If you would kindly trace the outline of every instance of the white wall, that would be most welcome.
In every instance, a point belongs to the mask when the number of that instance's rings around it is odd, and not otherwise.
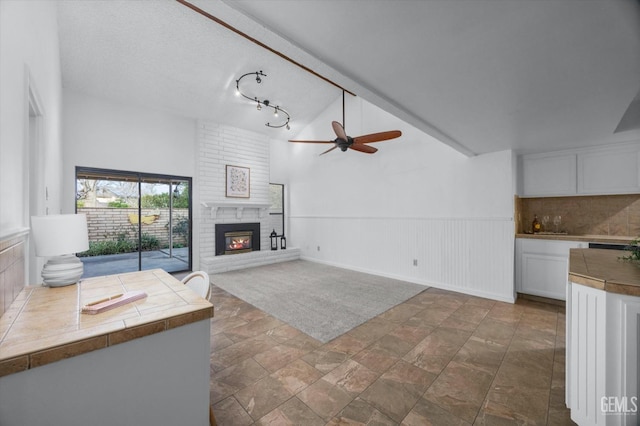
[[[347,98],[346,131],[351,136],[396,129],[403,131],[402,138],[372,144],[380,150],[372,156],[350,150],[344,153],[337,150],[319,157],[318,154],[331,146],[294,144],[282,141],[272,142],[271,165],[271,181],[288,184],[289,245],[301,248],[303,257],[340,266],[507,301],[514,301],[513,266],[513,237],[514,155],[509,151],[467,158],[407,124],[359,98]],[[342,121],[340,98],[311,125],[293,138],[299,139],[335,139],[329,123],[333,120]]]
[[[29,171],[28,100],[28,86],[37,93],[43,113],[40,123],[40,151],[42,167],[38,172],[40,191],[44,195],[44,183],[48,188],[48,200],[38,199],[38,208],[42,214],[47,208],[50,213],[59,213],[61,204],[61,146],[60,127],[61,105],[61,76],[56,13],[56,3],[48,1],[0,1],[0,234],[0,238],[19,230],[29,228],[29,186],[28,179],[36,174],[34,170]]]
[[[143,108],[94,97],[65,89],[63,106],[64,170],[64,186],[63,211],[68,213],[75,212],[75,167],[78,166],[192,177],[193,188],[197,188],[198,180],[195,175],[196,149],[196,121],[149,108]],[[199,231],[198,208],[194,208],[193,241],[193,267],[197,268],[197,252]],[[193,190],[193,205],[198,207],[197,191]]]

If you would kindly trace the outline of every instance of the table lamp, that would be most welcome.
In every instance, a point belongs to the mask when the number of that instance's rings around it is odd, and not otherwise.
[[[51,287],[59,287],[74,284],[78,282],[83,273],[83,264],[74,254],[89,249],[87,222],[85,214],[60,214],[62,215],[32,216],[31,221],[36,256],[50,258],[43,268],[42,277],[45,284]]]

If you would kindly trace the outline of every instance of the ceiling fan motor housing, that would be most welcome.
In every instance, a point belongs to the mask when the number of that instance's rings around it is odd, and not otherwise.
[[[353,143],[353,139],[349,136],[347,136],[347,140],[345,140],[341,138],[338,138],[334,141],[343,152],[347,151],[348,147],[352,145]]]

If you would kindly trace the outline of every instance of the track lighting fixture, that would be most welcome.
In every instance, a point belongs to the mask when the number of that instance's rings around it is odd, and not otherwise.
[[[285,117],[285,121],[280,124],[272,124],[268,121],[265,125],[272,128],[279,128],[284,127],[288,130],[290,130],[290,114],[277,105],[275,106],[270,105],[270,101],[267,99],[260,99],[257,97],[251,97],[242,92],[240,88],[240,83],[242,79],[248,76],[255,75],[255,80],[258,85],[262,82],[262,77],[268,76],[261,71],[252,72],[244,74],[236,80],[236,94],[240,95],[249,100],[256,103],[256,109],[261,112],[263,106],[274,110],[274,117],[279,118],[279,112],[283,113]]]

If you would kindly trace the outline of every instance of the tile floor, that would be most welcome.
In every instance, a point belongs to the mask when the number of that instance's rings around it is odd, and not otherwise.
[[[323,344],[249,304],[214,286],[211,299],[215,307],[211,340],[211,403],[219,426],[238,425],[506,425],[512,424],[553,425],[572,424],[564,404],[565,382],[565,318],[564,307],[524,300],[509,304],[431,288],[328,343]]]

